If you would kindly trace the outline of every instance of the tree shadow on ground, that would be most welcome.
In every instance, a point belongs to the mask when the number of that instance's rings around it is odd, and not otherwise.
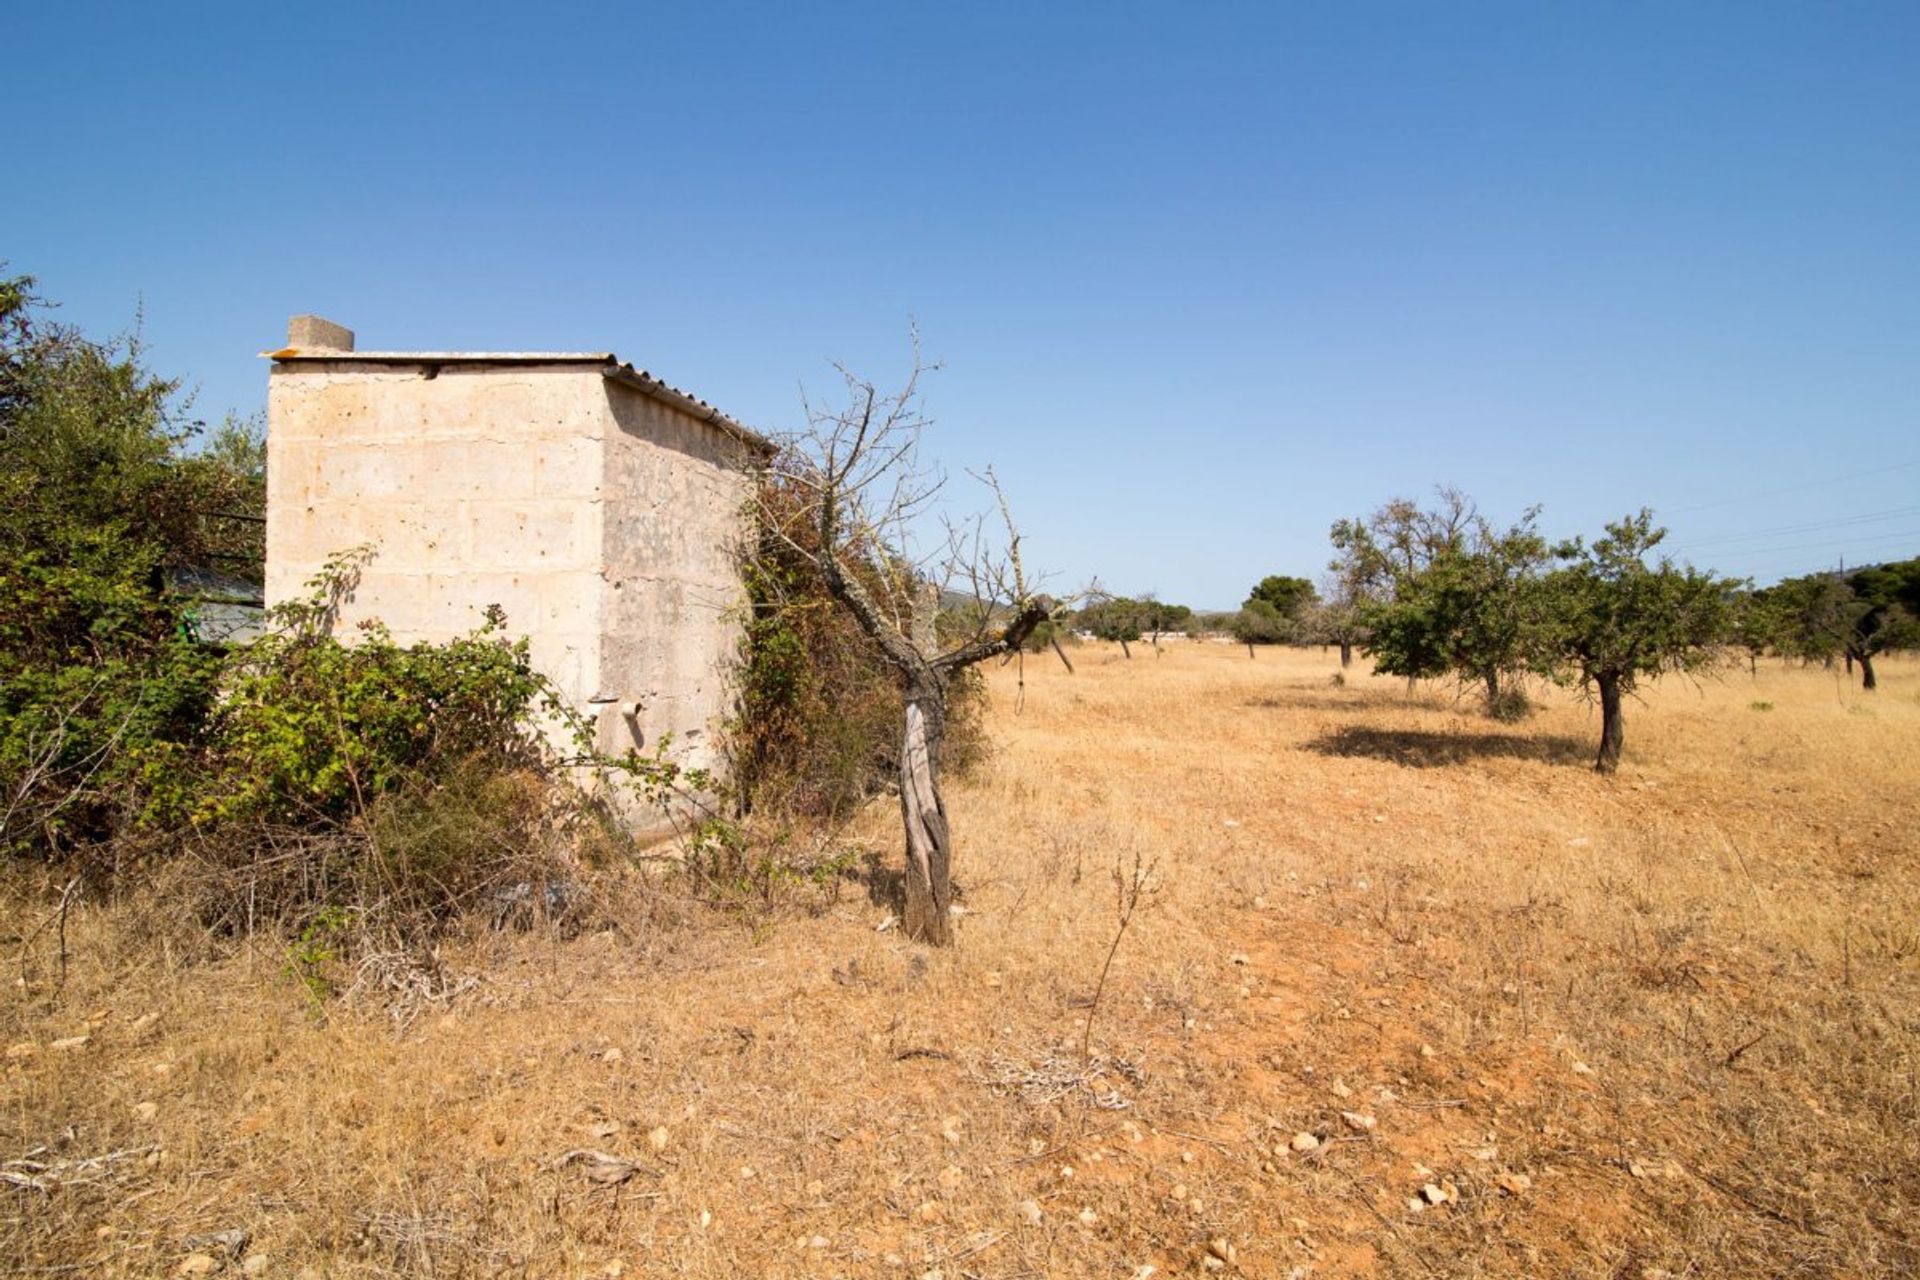
[[[878,850],[866,850],[863,859],[863,867],[858,878],[864,881],[869,902],[873,905],[890,911],[897,915],[904,914],[905,898],[905,873],[903,868],[889,866]]]
[[[1590,762],[1596,748],[1580,739],[1566,736],[1517,736],[1492,733],[1453,733],[1346,726],[1326,732],[1305,744],[1305,749],[1326,756],[1373,758],[1413,768],[1449,767],[1484,758],[1507,758],[1559,765]]]
[[[1410,697],[1403,692],[1372,689],[1327,690],[1307,689],[1299,690],[1287,689],[1279,693],[1251,698],[1243,705],[1252,710],[1303,710],[1349,712],[1376,710],[1416,710],[1449,711],[1458,709],[1458,700],[1423,693]]]

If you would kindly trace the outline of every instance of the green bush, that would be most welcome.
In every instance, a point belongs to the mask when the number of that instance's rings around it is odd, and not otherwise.
[[[259,507],[259,477],[191,451],[200,425],[185,420],[173,384],[144,370],[136,337],[97,342],[43,319],[29,278],[0,279],[0,602],[0,846],[4,852],[47,857],[95,847],[122,829],[134,809],[132,785],[140,756],[151,749],[192,744],[218,686],[218,658],[187,639],[184,604],[167,589],[169,570],[224,557],[244,566],[259,526],[235,518]]]

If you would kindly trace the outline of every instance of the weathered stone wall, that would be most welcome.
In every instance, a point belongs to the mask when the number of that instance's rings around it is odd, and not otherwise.
[[[626,727],[648,748],[666,732],[675,735],[675,757],[704,767],[718,764],[713,726],[730,710],[744,599],[736,558],[751,492],[743,451],[736,441],[675,408],[618,383],[608,382],[610,427],[606,440],[603,492],[604,578],[599,676],[602,689],[617,690],[624,705],[639,704],[639,713]],[[633,738],[622,738],[603,721],[603,747],[624,747]]]
[[[603,376],[600,366],[361,362],[344,357],[277,362],[270,378],[266,592],[270,604],[297,597],[329,556],[363,543],[376,549],[340,619],[343,632],[362,619],[379,618],[401,642],[444,640],[477,626],[490,603],[505,609],[509,634],[528,636],[533,661],[597,727],[602,748],[650,745],[669,732],[689,763],[714,765],[713,724],[730,706],[727,672],[737,644],[741,588],[732,557],[748,492],[744,461],[731,438],[681,411]]]

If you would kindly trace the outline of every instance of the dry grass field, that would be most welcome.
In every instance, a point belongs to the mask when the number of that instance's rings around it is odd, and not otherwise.
[[[137,903],[71,912],[65,989],[52,999],[55,953],[44,888],[13,887],[0,1027],[0,1272],[23,1275],[992,1277],[1093,1276],[1912,1276],[1920,1264],[1920,662],[1888,662],[1874,696],[1821,671],[1771,666],[1660,686],[1629,710],[1625,764],[1612,780],[1589,772],[1597,716],[1557,691],[1529,722],[1496,726],[1444,691],[1349,674],[1324,655],[1186,643],[1155,653],[1083,646],[1071,677],[1050,658],[992,672],[994,760],[952,795],[966,913],[955,950],[933,954],[901,941],[858,881],[785,889],[770,905],[716,910],[636,887],[627,927],[583,936],[481,932],[443,957],[471,986],[446,1003],[346,1002],[316,1020],[287,972],[284,939],[218,955]],[[1116,932],[1116,880],[1148,873],[1082,1050],[1087,1005]],[[893,859],[898,816],[881,802],[850,838]]]

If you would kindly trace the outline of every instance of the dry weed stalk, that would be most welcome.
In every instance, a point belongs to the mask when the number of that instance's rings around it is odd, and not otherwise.
[[[1100,972],[1094,993],[1089,1003],[1082,1036],[1081,1055],[1083,1061],[1091,1062],[1090,1036],[1091,1031],[1118,948],[1132,921],[1143,896],[1157,890],[1151,882],[1158,863],[1147,863],[1136,847],[1130,872],[1125,872],[1118,861],[1111,871],[1116,893],[1116,928]]]

